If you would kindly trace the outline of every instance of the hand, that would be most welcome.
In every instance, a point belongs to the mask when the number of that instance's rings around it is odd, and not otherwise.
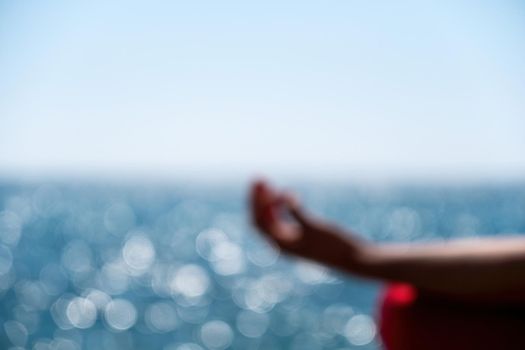
[[[305,212],[294,197],[285,193],[278,193],[264,182],[258,181],[251,188],[251,213],[254,224],[263,234],[285,252],[352,273],[362,273],[364,251],[364,244],[335,226],[313,217]]]

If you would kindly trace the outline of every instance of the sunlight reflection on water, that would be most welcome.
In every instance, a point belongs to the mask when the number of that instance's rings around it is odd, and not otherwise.
[[[374,321],[374,304],[378,291],[376,285],[353,280],[314,264],[288,259],[254,232],[247,219],[243,189],[238,188],[209,191],[175,188],[162,190],[162,196],[143,199],[148,188],[131,189],[64,185],[23,186],[0,184],[0,296],[1,348],[18,347],[36,350],[75,349],[125,349],[154,348],[169,350],[236,349],[377,349],[377,326]],[[358,228],[371,239],[390,241],[441,239],[450,237],[452,232],[465,236],[524,230],[525,212],[505,210],[510,207],[525,208],[525,188],[506,189],[430,189],[426,192],[407,190],[368,193],[355,188],[328,189],[319,201],[306,190],[307,205],[342,224]]]

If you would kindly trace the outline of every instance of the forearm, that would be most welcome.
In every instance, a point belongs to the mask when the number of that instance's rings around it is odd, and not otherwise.
[[[439,244],[383,245],[374,245],[364,246],[360,260],[355,266],[358,274],[366,277],[390,281],[406,282],[425,290],[452,295],[487,295],[525,291],[525,238],[519,237],[502,237],[502,238],[471,241],[454,241]]]

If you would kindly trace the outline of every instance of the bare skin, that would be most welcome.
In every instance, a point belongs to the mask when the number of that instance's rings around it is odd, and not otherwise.
[[[525,295],[525,237],[508,237],[430,244],[374,244],[358,238],[356,234],[314,217],[301,208],[299,202],[287,193],[279,192],[263,181],[254,184],[251,190],[251,213],[254,224],[265,236],[279,246],[284,252],[363,277],[390,282],[407,282],[425,291],[453,297],[475,297],[491,299],[494,295]]]

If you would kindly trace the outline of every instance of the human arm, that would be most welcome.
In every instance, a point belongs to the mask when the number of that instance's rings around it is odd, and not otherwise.
[[[524,294],[525,290],[525,239],[521,237],[509,236],[505,237],[462,240],[456,240],[440,243],[390,244],[372,245],[367,248],[367,257],[365,264],[370,277],[393,281],[407,282],[426,291],[455,296],[471,296],[475,295],[481,298],[502,295]]]
[[[482,239],[467,241],[452,241],[444,243],[410,244],[375,244],[359,239],[356,235],[310,215],[301,208],[298,202],[290,196],[276,191],[262,181],[252,187],[252,217],[256,226],[285,252],[321,263],[362,277],[386,281],[406,282],[426,291],[453,296],[488,296],[525,291],[525,238],[513,237]]]

